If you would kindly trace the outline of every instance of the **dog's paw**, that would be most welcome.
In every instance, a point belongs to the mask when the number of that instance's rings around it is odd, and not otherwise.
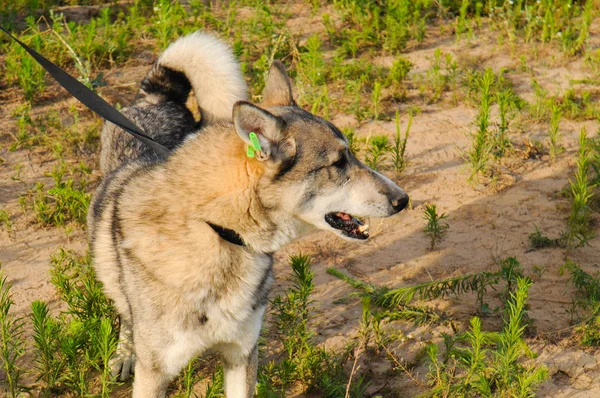
[[[111,369],[111,374],[113,378],[117,378],[121,381],[125,381],[129,379],[132,374],[134,373],[135,355],[132,350],[124,349],[119,345],[116,352],[111,359],[109,365]]]

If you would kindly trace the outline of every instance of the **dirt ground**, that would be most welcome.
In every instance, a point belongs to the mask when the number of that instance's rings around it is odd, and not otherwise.
[[[569,327],[572,290],[558,270],[564,263],[565,250],[558,248],[531,250],[528,238],[536,226],[552,238],[556,238],[565,227],[569,201],[560,194],[573,176],[578,133],[584,125],[591,136],[597,135],[598,121],[575,122],[563,119],[560,128],[564,150],[552,163],[545,152],[538,158],[524,158],[522,149],[527,140],[547,141],[547,125],[528,122],[510,132],[516,151],[501,162],[500,177],[495,183],[473,185],[467,182],[469,171],[464,159],[465,152],[470,148],[476,109],[447,100],[432,104],[424,102],[417,89],[409,85],[407,101],[399,104],[388,104],[389,110],[400,108],[405,123],[407,110],[417,103],[421,111],[415,115],[407,148],[408,167],[396,181],[412,198],[412,208],[386,220],[371,220],[372,237],[364,243],[344,241],[327,232],[316,232],[291,244],[276,254],[277,286],[272,296],[283,290],[290,272],[287,263],[288,256],[301,251],[312,256],[316,282],[314,323],[318,331],[318,341],[330,349],[342,349],[356,334],[362,308],[356,299],[342,301],[352,290],[347,284],[327,274],[326,267],[334,267],[371,283],[395,287],[498,268],[493,259],[515,256],[534,281],[530,291],[530,315],[534,320],[535,332],[527,341],[539,355],[534,361],[545,364],[551,376],[539,390],[539,397],[600,397],[600,352],[582,348],[573,341]],[[7,150],[17,123],[11,112],[20,102],[18,89],[2,87],[0,91],[0,207],[8,211],[14,224],[14,232],[0,231],[0,262],[13,287],[16,315],[27,315],[32,300],[47,300],[55,309],[59,302],[48,276],[50,255],[60,246],[83,252],[86,248],[86,231],[77,228],[69,234],[58,228],[42,229],[31,222],[31,214],[24,213],[19,204],[19,196],[36,182],[51,183],[51,178],[44,175],[58,162],[45,150]],[[422,44],[403,55],[416,65],[410,75],[424,72],[431,64],[436,48],[451,54],[461,63],[476,63],[482,67],[506,68],[518,94],[530,102],[533,97],[530,81],[533,77],[553,94],[571,86],[574,79],[593,77],[580,58],[566,58],[551,48],[540,46],[537,59],[526,45],[515,50],[506,44],[498,44],[493,35],[459,43],[432,33]],[[150,63],[137,60],[139,64],[110,71],[105,78],[110,86],[99,91],[108,98],[126,104]],[[391,365],[382,359],[379,363],[367,360],[360,365],[375,372],[368,392],[373,393],[385,386],[402,387],[401,396],[409,397],[424,391],[406,375],[390,375]],[[447,237],[435,251],[429,251],[422,211],[424,203],[434,203],[447,214],[450,227]],[[389,326],[404,331],[408,341],[397,349],[398,356],[410,361],[427,342],[440,340],[438,327],[415,327],[407,323],[396,323]],[[394,137],[394,121],[370,121],[360,123],[351,115],[335,114],[331,119],[338,127],[351,126],[357,128],[361,136],[384,134]],[[465,327],[477,310],[474,295],[437,301],[434,306],[449,313]],[[596,238],[586,247],[571,251],[568,256],[590,274],[600,270],[600,240]],[[33,108],[33,114],[46,112],[48,108],[67,109],[75,100],[61,94],[57,100]],[[500,316],[495,314],[483,319],[484,328],[498,329]],[[292,28],[311,21],[313,17],[300,14],[287,25]],[[521,54],[527,54],[530,71],[518,72]],[[590,41],[591,47],[600,45],[600,27],[596,26]],[[424,378],[427,366],[419,365],[412,371],[417,377]],[[389,66],[394,58],[378,57],[372,62]],[[492,291],[487,299],[493,305],[498,299],[498,292]],[[94,177],[100,179],[96,159]],[[542,275],[533,271],[544,266]],[[315,31],[323,31],[317,23]]]

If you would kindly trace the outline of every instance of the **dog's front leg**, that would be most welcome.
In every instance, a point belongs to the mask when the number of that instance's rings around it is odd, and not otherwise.
[[[165,344],[160,351],[153,348],[156,344],[150,344],[152,335],[143,333],[144,329],[140,329],[134,330],[134,335],[141,336],[135,341],[136,345],[135,377],[134,377],[132,398],[165,398],[169,382],[172,380],[179,370],[169,372],[164,368],[168,361],[165,360],[165,353],[171,348]]]
[[[225,393],[226,398],[249,398],[254,397],[257,377],[258,355],[258,339],[262,325],[262,318],[266,307],[261,305],[252,315],[246,324],[242,327],[239,340],[234,343],[223,345],[219,349],[223,358]]]
[[[114,378],[119,377],[120,381],[125,381],[129,379],[130,375],[134,370],[133,367],[135,363],[134,358],[133,334],[130,317],[121,315],[120,318],[120,328],[118,344],[116,351],[110,361],[111,373]]]
[[[226,398],[250,398],[254,396],[257,374],[258,352],[258,348],[256,344],[249,354],[243,355],[243,349],[234,349],[231,347],[223,352],[224,368],[224,389]]]

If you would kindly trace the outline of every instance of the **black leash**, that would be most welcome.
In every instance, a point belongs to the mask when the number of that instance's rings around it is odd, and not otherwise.
[[[165,158],[167,158],[171,151],[151,138],[125,116],[109,104],[102,98],[65,71],[16,38],[6,29],[0,26],[0,29],[8,35],[33,57],[59,84],[88,108],[106,120],[116,125],[129,133],[153,149],[159,154]],[[235,231],[207,222],[210,227],[223,239],[233,244],[240,246],[246,246],[240,235]]]
[[[103,118],[126,131],[153,149],[165,158],[169,156],[170,150],[157,142],[147,135],[138,127],[127,118],[90,89],[56,65],[28,46],[16,38],[8,31],[0,26],[0,30],[4,31],[8,35],[22,47],[65,89],[87,107]]]

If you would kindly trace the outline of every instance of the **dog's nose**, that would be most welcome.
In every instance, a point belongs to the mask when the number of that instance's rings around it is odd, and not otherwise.
[[[409,197],[406,193],[402,193],[401,195],[394,199],[391,203],[393,208],[397,213],[403,210],[407,205],[409,201]]]

